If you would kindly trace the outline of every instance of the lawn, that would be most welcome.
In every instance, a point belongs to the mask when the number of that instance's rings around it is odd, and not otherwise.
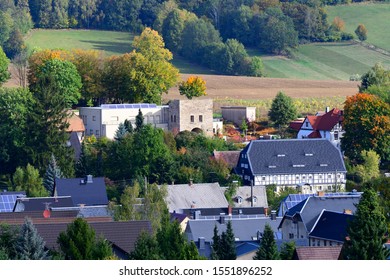
[[[299,46],[293,58],[288,58],[280,56],[271,56],[263,55],[253,50],[248,51],[252,55],[261,55],[264,63],[265,71],[267,77],[302,79],[319,80],[348,80],[352,74],[357,74],[361,75],[369,70],[375,63],[379,62],[386,67],[390,68],[390,56],[385,55],[352,42],[343,42],[339,43],[324,43],[308,44]]]
[[[31,34],[28,37],[26,41],[28,48],[31,49],[35,47],[53,49],[57,48],[68,49],[73,49],[77,48],[82,49],[92,49],[104,51],[107,56],[121,54],[131,51],[132,47],[131,46],[134,35],[126,32],[101,31],[95,30],[57,30],[42,29],[38,30],[33,30]]]
[[[328,21],[331,23],[336,16],[340,17],[345,23],[345,30],[353,34],[359,24],[364,24],[368,31],[367,36],[368,34],[367,42],[385,50],[390,51],[390,38],[389,34],[390,26],[390,3],[369,3],[365,2],[360,4],[343,5],[339,6],[329,6],[326,8],[328,13]]]

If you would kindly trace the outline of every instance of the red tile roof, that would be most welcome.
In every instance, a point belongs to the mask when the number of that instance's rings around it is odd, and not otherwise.
[[[311,125],[314,131],[315,130],[322,130],[329,131],[338,123],[343,121],[343,111],[336,108],[333,108],[333,109],[326,113],[322,115],[316,116],[307,116],[307,118]]]
[[[66,131],[69,132],[75,131],[76,132],[83,132],[85,131],[85,127],[83,122],[81,118],[77,115],[75,113],[71,112],[69,117],[67,120],[69,124],[69,126]]]
[[[341,252],[342,246],[324,247],[310,247],[307,246],[303,247],[297,247],[295,252],[294,255],[295,255],[295,259],[302,260],[338,260]]]
[[[319,133],[321,132],[315,131],[311,132],[308,136],[308,138],[322,138],[321,134]]]
[[[239,159],[240,153],[240,151],[214,151],[214,158],[217,160],[221,160],[225,162],[230,168],[232,168],[236,167]]]

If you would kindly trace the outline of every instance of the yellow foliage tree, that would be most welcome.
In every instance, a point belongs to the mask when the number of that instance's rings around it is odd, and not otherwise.
[[[192,99],[194,97],[198,97],[206,95],[206,83],[201,77],[195,76],[191,76],[186,80],[188,81],[182,81],[179,85],[179,91],[181,95],[185,95],[188,99]]]

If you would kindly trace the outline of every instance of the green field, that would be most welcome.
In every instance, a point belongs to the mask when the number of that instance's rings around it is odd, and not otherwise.
[[[361,23],[365,25],[368,31],[367,36],[367,42],[385,50],[390,51],[390,3],[365,3],[337,6],[331,6],[327,7],[328,17],[328,21],[331,23],[336,16],[340,17],[345,23],[345,30],[353,34],[359,23]]]
[[[35,47],[50,49],[60,48],[69,50],[72,49],[92,49],[104,51],[107,56],[121,54],[131,51],[132,47],[131,46],[134,35],[124,32],[101,31],[93,30],[51,30],[41,29],[39,30],[35,30],[31,32],[26,41],[28,48],[31,49]]]
[[[27,38],[26,42],[29,49],[37,48],[46,49],[54,49],[58,48],[70,50],[71,49],[93,49],[103,51],[107,56],[123,54],[132,50],[131,44],[135,34],[133,34],[122,32],[91,30],[53,30],[41,29],[32,31]],[[214,72],[207,68],[191,63],[184,59],[178,56],[174,56],[173,63],[180,71],[181,73],[192,74],[213,74]]]
[[[345,42],[341,43],[322,43],[301,45],[298,49],[293,59],[279,56],[262,56],[263,61],[267,78],[268,77],[306,79],[323,80],[348,80],[352,74],[356,74],[360,75],[368,71],[375,63],[379,62],[386,67],[390,69],[390,56],[385,55],[378,52],[374,51],[352,42]],[[249,54],[256,55],[256,52],[252,50]]]
[[[260,55],[264,61],[266,77],[321,80],[348,80],[352,74],[362,74],[368,71],[375,63],[380,62],[386,67],[390,68],[390,57],[352,42],[346,42],[342,43],[330,43],[301,45],[298,49],[293,59],[280,56],[267,56],[255,50],[248,50],[249,55]],[[131,46],[134,35],[123,32],[100,31],[92,30],[34,30],[26,40],[27,44],[30,49],[35,47],[56,49],[54,48],[72,49],[77,48],[102,50],[107,56],[122,54],[131,50]],[[184,74],[216,74],[209,69],[190,62],[178,56],[174,55],[173,64]]]

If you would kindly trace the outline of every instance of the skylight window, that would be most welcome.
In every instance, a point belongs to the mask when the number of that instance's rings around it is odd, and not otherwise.
[[[276,166],[274,165],[270,165],[267,167],[272,168],[276,168]]]
[[[313,156],[313,153],[305,153],[305,156]]]
[[[326,163],[321,163],[320,165],[321,167],[325,167],[329,165]]]
[[[277,157],[285,157],[287,155],[283,154],[278,154]]]
[[[294,164],[293,167],[305,167],[305,165],[303,164]]]

